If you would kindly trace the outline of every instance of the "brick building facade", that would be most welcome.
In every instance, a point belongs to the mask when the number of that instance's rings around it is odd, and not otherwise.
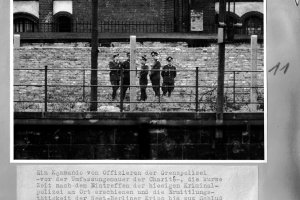
[[[116,33],[133,32],[191,32],[216,33],[216,21],[218,14],[218,2],[207,0],[113,0],[103,0],[99,2],[98,18],[99,22],[99,31]],[[14,32],[91,32],[91,16],[92,0],[34,0],[30,1],[26,0],[14,0]],[[251,17],[258,18],[253,22],[260,25],[260,30],[262,33],[263,21],[263,1],[237,1],[235,7],[231,1],[231,5],[226,8],[233,8],[229,12],[230,19],[236,21],[248,21]]]

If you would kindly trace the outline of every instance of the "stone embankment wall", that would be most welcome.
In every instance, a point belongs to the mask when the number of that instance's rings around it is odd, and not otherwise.
[[[57,159],[114,159],[131,159],[129,160],[141,159],[140,155],[141,151],[145,151],[147,144],[141,144],[141,138],[145,137],[147,130],[149,134],[149,159],[156,160],[246,160],[259,160],[264,158],[264,131],[263,126],[251,126],[251,129],[244,124],[237,126],[227,126],[224,131],[224,135],[223,144],[214,144],[215,127],[189,127],[185,126],[167,127],[154,127],[143,126],[142,131],[140,125],[134,126],[89,126],[67,125],[69,126],[57,125],[49,125],[31,126],[27,125],[15,126],[14,131],[14,151],[15,159],[42,159],[46,160]],[[258,114],[263,115],[263,113]]]

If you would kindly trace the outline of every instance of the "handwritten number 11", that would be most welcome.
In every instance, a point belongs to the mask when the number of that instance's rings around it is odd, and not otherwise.
[[[269,72],[273,71],[274,69],[274,74],[272,75],[276,75],[277,72],[280,66],[280,62],[278,62],[274,67],[269,70]],[[285,75],[289,67],[289,63],[288,62],[285,66],[280,69],[280,71],[285,70],[283,71]]]

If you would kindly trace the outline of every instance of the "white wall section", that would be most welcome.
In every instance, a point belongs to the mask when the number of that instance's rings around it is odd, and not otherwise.
[[[19,12],[32,14],[33,15],[38,18],[39,18],[39,1],[14,1],[13,4],[13,13],[19,13]]]
[[[54,15],[59,12],[67,12],[71,14],[74,12],[72,12],[73,10],[72,5],[72,1],[54,1],[53,4],[53,15]]]
[[[256,12],[264,13],[264,6],[263,2],[236,2],[235,5],[235,13],[240,17],[241,17],[246,13],[253,11],[258,11]],[[219,13],[219,3],[216,3],[215,5],[215,9],[216,13]],[[233,12],[234,6],[232,2],[230,6],[230,11]],[[228,3],[226,6],[226,10],[228,10]]]

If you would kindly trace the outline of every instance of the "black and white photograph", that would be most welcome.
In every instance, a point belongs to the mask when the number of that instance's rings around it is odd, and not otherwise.
[[[125,0],[71,0],[2,0],[0,4],[0,51],[0,105],[1,109],[0,126],[0,199],[33,200],[228,200],[283,200],[298,200],[300,180],[300,131],[299,118],[300,108],[299,71],[300,9],[299,0],[234,1],[224,0],[215,1]]]
[[[13,145],[13,159],[19,160],[243,160],[264,161],[266,140],[264,125],[265,98],[264,57],[264,0],[256,1],[167,0],[113,0],[25,1],[13,0],[13,108],[14,122]]]

